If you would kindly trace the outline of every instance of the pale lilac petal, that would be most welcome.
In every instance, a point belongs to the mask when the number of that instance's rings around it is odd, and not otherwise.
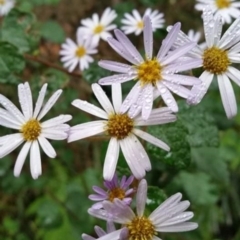
[[[24,85],[29,83],[24,83],[26,84],[19,84],[18,87],[18,96],[20,105],[24,116],[26,121],[32,117],[32,97],[30,94],[30,97],[26,96],[29,94],[29,90],[28,88],[28,92]],[[31,98],[31,102],[28,101],[30,100],[29,98]],[[29,84],[28,87],[29,89]],[[31,90],[30,93],[31,94]]]
[[[237,69],[233,67],[229,66],[227,71],[226,74],[227,76],[239,86],[240,86],[240,71]]]
[[[14,175],[15,177],[19,177],[20,174],[24,163],[28,153],[31,146],[32,142],[26,142],[23,146],[16,160],[14,168]]]
[[[122,91],[121,84],[117,83],[116,84],[112,84],[112,100],[114,108],[116,113],[119,113],[120,112],[120,108],[122,104]]]
[[[40,136],[39,135],[38,140],[43,150],[46,154],[47,156],[51,158],[55,158],[57,154],[56,153],[56,152],[48,140],[42,136]]]
[[[113,114],[114,112],[113,106],[112,105],[106,94],[103,90],[100,85],[96,84],[92,84],[92,89],[96,97],[103,108],[107,113],[109,116],[109,114]]]
[[[145,206],[147,198],[147,183],[145,179],[142,179],[139,184],[138,187],[136,199],[137,203],[136,201],[137,215],[141,217],[142,217],[145,209]]]
[[[98,65],[103,68],[111,71],[122,73],[128,73],[129,71],[132,67],[131,65],[121,63],[113,61],[103,60],[102,60],[98,62]]]
[[[149,84],[144,88],[143,97],[142,113],[142,117],[145,121],[146,120],[148,119],[150,115],[152,110],[153,100],[153,86],[150,84]]]
[[[93,115],[104,119],[108,119],[108,114],[106,112],[92,104],[82,100],[77,99],[72,102],[72,105],[80,109],[81,110]]]
[[[121,107],[120,110],[121,113],[125,113],[136,100],[137,99],[140,92],[142,88],[140,84],[140,81],[138,81],[131,90],[123,102]]]
[[[97,193],[104,196],[108,196],[107,195],[106,191],[101,188],[97,186],[93,186],[92,189]]]
[[[107,200],[107,195],[105,196],[95,194],[91,194],[87,197],[91,200],[94,201],[100,201]]]
[[[44,84],[41,89],[39,93],[37,101],[35,105],[35,109],[33,114],[33,118],[36,118],[42,106],[46,92],[47,86],[47,84]]]
[[[160,93],[162,98],[167,106],[174,112],[178,112],[178,107],[177,103],[174,98],[170,91],[167,88],[163,83],[159,82],[156,85]]]
[[[136,78],[137,74],[135,73],[127,73],[123,74],[117,74],[109,76],[99,79],[98,83],[101,85],[110,85],[116,83],[123,83],[131,80],[135,78]]]
[[[97,239],[100,240],[118,240],[119,238],[120,233],[122,229],[118,230],[117,230],[113,232],[109,233],[108,234],[103,236]],[[92,240],[91,238],[87,238],[89,237],[85,234],[83,234],[82,237],[84,240]]]
[[[156,231],[161,232],[181,232],[190,231],[195,229],[199,226],[198,225],[197,223],[189,222],[185,222],[187,223],[183,223],[171,226],[163,227],[159,227],[155,228]]]
[[[114,32],[118,40],[122,45],[128,52],[137,62],[139,64],[140,64],[144,61],[142,57],[136,48],[123,32],[118,29],[117,28]]]
[[[223,105],[226,113],[227,117],[230,118],[234,117],[237,113],[237,105],[235,96],[232,85],[228,77],[224,74],[217,76],[218,80],[218,83],[221,96]]]
[[[108,220],[107,225],[107,232],[109,233],[115,231],[116,231],[115,224],[114,226],[113,222],[109,222]]]
[[[82,239],[85,240],[97,240],[95,238],[91,236],[86,234],[82,234]]]
[[[144,19],[144,26],[143,30],[144,42],[144,47],[145,51],[146,59],[152,59],[153,45],[153,37],[152,24],[150,18],[147,16],[145,16]]]
[[[170,151],[170,147],[167,144],[151,135],[139,129],[134,128],[136,129],[132,130],[134,131],[132,132],[141,138],[148,142],[165,150],[166,151]]]
[[[60,96],[62,92],[62,90],[57,90],[50,98],[44,106],[40,112],[37,118],[39,120],[41,120],[48,112],[56,102]]]
[[[188,59],[190,60],[185,60],[177,62],[175,61],[174,63],[170,64],[163,69],[163,73],[169,74],[174,73],[185,71],[192,70],[190,69],[201,67],[203,64],[203,60],[201,59]]]
[[[180,23],[176,23],[171,29],[166,37],[162,42],[161,49],[160,47],[159,51],[157,55],[157,58],[160,62],[162,59],[168,52],[177,38],[179,32],[181,27],[181,25]]]
[[[188,211],[184,212],[183,212],[171,218],[170,218],[159,225],[159,227],[175,225],[180,223],[185,222],[191,219],[194,215],[192,212],[186,212]]]
[[[176,84],[180,84],[184,85],[189,86],[197,85],[201,83],[201,80],[198,78],[191,76],[182,75],[176,74],[171,75],[169,74],[162,74],[162,78],[165,80],[169,81]]]
[[[114,175],[116,168],[117,161],[118,159],[120,148],[120,147],[119,143],[117,139],[112,137],[110,140],[107,151],[104,163],[103,174],[103,178],[108,181],[111,181]]]
[[[6,143],[0,147],[0,158],[2,158],[9,154],[10,153],[14,150],[21,144],[25,141],[24,140],[21,133],[16,133],[18,134],[13,134],[9,135],[9,137]]]
[[[94,229],[96,233],[98,236],[98,237],[102,237],[102,236],[106,235],[106,233],[103,229],[98,226],[95,226]]]
[[[42,173],[41,158],[40,152],[39,145],[37,141],[33,141],[30,150],[30,168],[31,174],[33,178],[33,179],[37,179]]]

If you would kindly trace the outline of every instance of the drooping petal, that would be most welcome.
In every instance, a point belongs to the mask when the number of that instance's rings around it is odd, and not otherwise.
[[[16,160],[14,168],[14,175],[15,177],[19,177],[20,174],[24,163],[30,148],[32,144],[32,142],[26,142],[23,146]]]
[[[234,117],[237,113],[237,105],[235,96],[232,85],[228,77],[224,74],[220,75],[218,75],[218,83],[221,96],[223,105],[226,113],[227,117],[230,118]]]
[[[117,139],[112,137],[110,140],[107,151],[104,163],[103,174],[103,178],[108,181],[111,181],[114,175],[116,168],[116,166],[118,159],[120,148],[120,147],[119,143]]]
[[[30,166],[31,174],[33,178],[33,179],[37,179],[42,173],[41,158],[40,152],[39,145],[37,140],[35,140],[34,142],[33,140],[30,150]]]

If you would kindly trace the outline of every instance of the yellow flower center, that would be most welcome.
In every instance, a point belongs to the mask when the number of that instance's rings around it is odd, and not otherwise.
[[[108,200],[112,202],[113,202],[114,199],[117,198],[121,200],[123,200],[125,196],[125,191],[123,189],[116,187],[118,188],[111,189],[108,194]]]
[[[84,56],[85,54],[86,56],[86,50],[83,46],[79,46],[76,50],[75,55],[80,58]]]
[[[143,21],[139,21],[137,24],[137,28],[142,29],[143,29],[144,25]]]
[[[0,5],[4,5],[5,4],[5,0],[0,0]]]
[[[216,0],[216,4],[219,9],[228,8],[230,5],[230,0]]]
[[[127,229],[128,227],[129,235],[128,240],[152,240],[155,234],[156,236],[157,234],[157,233],[151,221],[147,218],[143,216],[144,217],[135,217],[130,223],[126,224]]]
[[[212,48],[207,49],[204,51],[203,58],[203,68],[209,72],[215,74],[221,74],[227,71],[227,69],[230,64],[230,62],[226,51],[220,49],[216,47],[212,47]]]
[[[103,26],[100,24],[96,26],[94,30],[94,33],[97,34],[101,33],[104,29],[104,26]]]
[[[39,136],[41,132],[41,127],[40,123],[36,120],[34,119],[32,119],[30,120],[23,125],[20,131],[22,133],[23,137],[25,140],[26,141],[32,141],[36,140]]]
[[[140,80],[142,85],[151,84],[155,86],[157,81],[161,80],[162,76],[161,75],[162,66],[160,64],[156,59],[151,59],[153,60],[145,60],[145,62],[144,62],[135,68],[137,68],[137,75],[138,73],[137,79],[139,79]]]
[[[123,139],[128,136],[131,131],[132,131],[134,124],[133,120],[126,114],[115,114],[111,116],[110,115],[107,125],[107,130],[108,134],[112,137],[116,137],[118,140]]]

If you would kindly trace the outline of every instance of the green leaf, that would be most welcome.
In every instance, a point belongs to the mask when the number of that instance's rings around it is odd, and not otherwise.
[[[25,61],[22,55],[19,54],[17,48],[10,44],[5,42],[0,42],[0,82],[3,83],[18,83],[18,77],[14,74],[20,74],[18,73],[22,72],[25,67]]]
[[[217,148],[210,148],[204,147],[202,148],[193,148],[192,151],[192,157],[193,161],[197,164],[198,169],[203,171],[210,175],[211,176],[216,180],[225,183],[223,184],[228,184],[229,182],[229,174],[227,165],[225,161],[221,157],[219,153],[219,149]]]
[[[40,29],[41,33],[42,36],[46,39],[52,42],[58,43],[62,43],[65,39],[65,34],[61,26],[55,21],[48,21],[44,23],[43,23]]]
[[[18,50],[20,53],[26,52],[30,50],[28,33],[30,33],[31,26],[34,22],[34,18],[32,14],[24,12],[19,11],[15,9],[14,9],[4,18],[2,26],[2,32],[1,30],[2,35],[1,40],[4,41],[8,42],[15,46]]]
[[[219,136],[217,127],[213,117],[208,111],[204,105],[200,104],[192,107],[186,104],[185,101],[179,101],[179,111],[178,118],[187,129],[188,129],[189,133],[188,139],[191,146],[192,147],[218,147],[219,145]]]
[[[154,136],[162,140],[168,144],[171,149],[169,153],[159,148],[154,145],[148,143],[146,147],[149,152],[151,157],[157,160],[162,161],[169,166],[176,169],[184,169],[188,167],[191,161],[190,146],[187,139],[188,133],[187,128],[179,121],[175,121],[177,122],[164,125],[152,127],[149,129],[149,133]]]
[[[197,205],[205,205],[214,204],[217,202],[218,198],[219,195],[217,191],[217,187],[215,184],[211,183],[211,177],[208,175],[204,173],[199,172],[195,173],[190,173],[183,171],[176,177],[174,181],[176,185],[181,186],[185,191],[189,197],[190,201]]]

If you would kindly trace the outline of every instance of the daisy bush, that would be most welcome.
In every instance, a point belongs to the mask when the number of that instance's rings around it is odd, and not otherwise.
[[[61,0],[0,0],[0,181],[1,211],[0,239],[7,240],[80,240],[184,240],[239,240],[240,203],[239,176],[240,166],[240,112],[240,0],[194,0],[190,1],[140,0],[127,1]]]

